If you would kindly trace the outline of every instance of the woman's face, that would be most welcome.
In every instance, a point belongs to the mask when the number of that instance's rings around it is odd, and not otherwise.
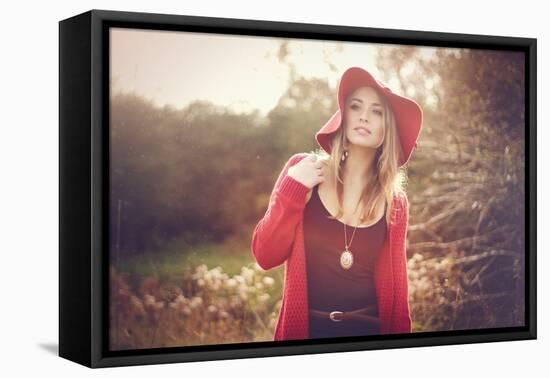
[[[384,117],[384,109],[380,98],[377,92],[371,87],[361,87],[356,90],[347,96],[345,105],[344,122],[347,138],[350,143],[358,146],[376,149],[382,144],[385,132],[383,123]]]

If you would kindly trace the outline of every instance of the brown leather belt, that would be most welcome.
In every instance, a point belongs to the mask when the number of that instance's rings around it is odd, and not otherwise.
[[[315,316],[325,319],[329,319],[335,322],[347,320],[357,320],[369,322],[379,325],[379,321],[378,317],[372,315],[376,313],[376,309],[373,305],[369,307],[367,307],[351,311],[331,311],[333,312],[310,309],[310,313]]]

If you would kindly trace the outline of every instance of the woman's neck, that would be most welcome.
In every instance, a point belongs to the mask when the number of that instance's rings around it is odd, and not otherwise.
[[[366,187],[370,173],[369,171],[372,167],[376,151],[375,149],[367,148],[350,145],[348,149],[348,155],[343,166],[343,175],[344,187],[360,189]]]

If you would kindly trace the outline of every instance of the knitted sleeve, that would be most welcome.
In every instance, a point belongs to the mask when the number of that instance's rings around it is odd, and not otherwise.
[[[408,289],[407,259],[406,248],[407,233],[409,218],[409,203],[406,195],[404,195],[400,207],[401,213],[398,224],[394,246],[393,256],[394,288],[394,307],[392,323],[392,333],[410,333],[412,329],[411,325],[410,310],[409,306]]]
[[[310,189],[287,174],[289,168],[304,158],[308,154],[295,154],[287,161],[276,182],[271,194],[267,210],[264,216],[257,224],[253,232],[251,246],[252,252],[257,262],[265,271],[281,264],[286,260],[290,253],[294,242],[296,228],[303,214],[306,196]]]

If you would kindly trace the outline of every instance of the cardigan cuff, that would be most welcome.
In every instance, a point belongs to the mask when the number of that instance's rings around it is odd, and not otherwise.
[[[305,199],[307,194],[311,189],[301,183],[290,176],[286,175],[282,180],[279,187],[278,191],[279,195],[283,197],[287,200],[297,205],[305,206]]]

